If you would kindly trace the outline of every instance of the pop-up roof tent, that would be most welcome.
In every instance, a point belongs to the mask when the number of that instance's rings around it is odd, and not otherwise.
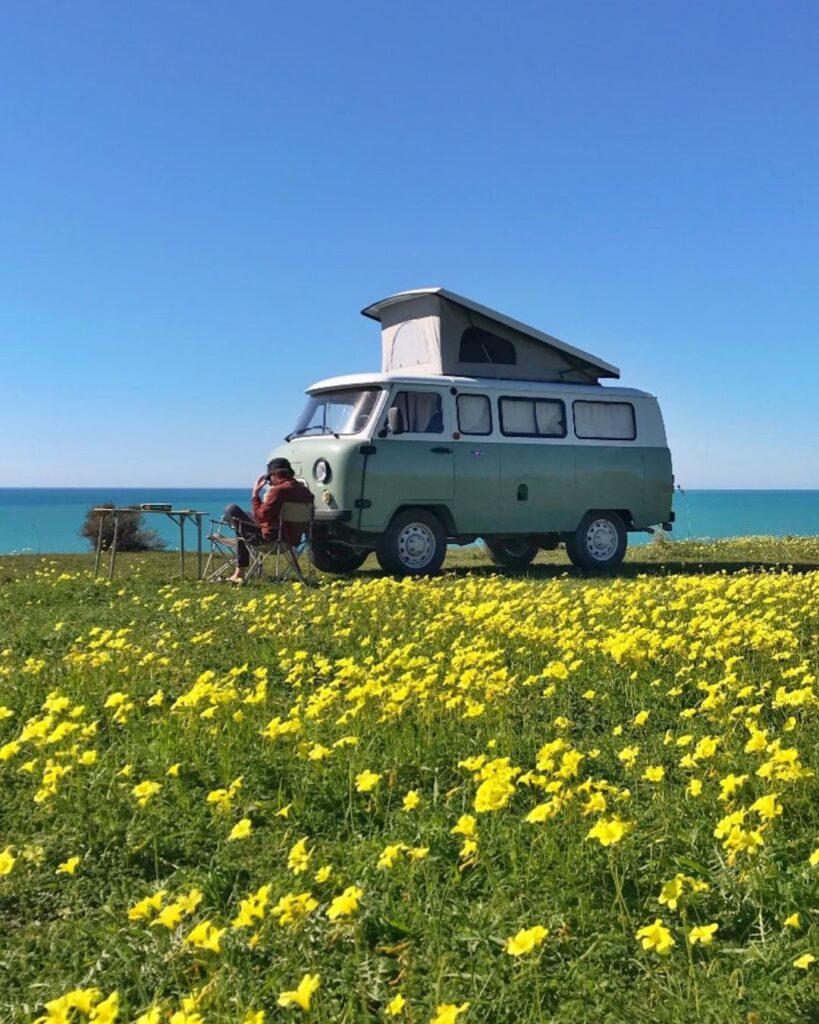
[[[408,291],[391,296],[364,309],[362,314],[380,322],[382,331],[382,372],[410,371],[414,373],[597,384],[600,378],[620,378],[618,368],[551,336],[441,288]]]

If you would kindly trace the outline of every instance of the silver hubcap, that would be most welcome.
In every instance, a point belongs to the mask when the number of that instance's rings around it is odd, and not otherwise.
[[[402,565],[409,569],[422,569],[431,561],[435,553],[436,545],[435,536],[432,530],[426,525],[422,523],[410,523],[405,526],[398,535],[397,542],[398,555]]]
[[[619,539],[617,531],[613,523],[606,519],[598,519],[591,523],[587,529],[585,536],[586,548],[590,557],[599,562],[607,561],[613,557],[617,551]]]

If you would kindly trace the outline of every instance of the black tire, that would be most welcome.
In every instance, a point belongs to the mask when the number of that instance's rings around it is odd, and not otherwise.
[[[539,550],[539,545],[526,536],[518,538],[511,538],[504,540],[485,539],[484,542],[491,560],[496,565],[512,568],[524,568],[530,564]]]
[[[605,570],[616,568],[623,560],[627,545],[627,533],[621,517],[617,513],[606,511],[591,511],[584,516],[576,531],[566,541],[567,554],[572,563],[579,568]]]
[[[438,573],[446,554],[446,535],[440,520],[433,514],[423,509],[409,509],[396,515],[378,541],[375,551],[379,564],[386,573],[401,576],[422,576]]]
[[[311,556],[314,566],[322,572],[341,574],[349,574],[358,569],[364,562],[369,552],[355,550],[342,543],[330,541],[314,541],[311,547]]]

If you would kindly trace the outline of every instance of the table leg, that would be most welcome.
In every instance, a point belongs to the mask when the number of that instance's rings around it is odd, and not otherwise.
[[[100,522],[96,547],[94,571],[94,577],[98,576],[101,554],[103,531],[104,524],[106,517],[106,513],[100,513]]]
[[[197,579],[201,582],[202,576],[202,517],[201,514],[196,516],[197,530]]]
[[[180,577],[184,577],[184,563],[185,553],[184,532],[185,516],[181,515],[179,516],[180,538]]]
[[[119,515],[114,511],[114,530],[112,543],[109,573],[109,579],[113,579],[115,570],[115,563],[117,548],[119,524]]]

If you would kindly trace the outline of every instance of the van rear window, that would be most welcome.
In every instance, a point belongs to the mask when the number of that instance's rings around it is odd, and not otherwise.
[[[564,402],[557,400],[503,397],[499,401],[500,421],[501,433],[506,436],[541,437],[566,437],[566,418]]]
[[[636,440],[636,427],[634,409],[631,403],[616,402],[586,401],[577,400],[573,404],[575,431],[577,438],[609,440]]]

